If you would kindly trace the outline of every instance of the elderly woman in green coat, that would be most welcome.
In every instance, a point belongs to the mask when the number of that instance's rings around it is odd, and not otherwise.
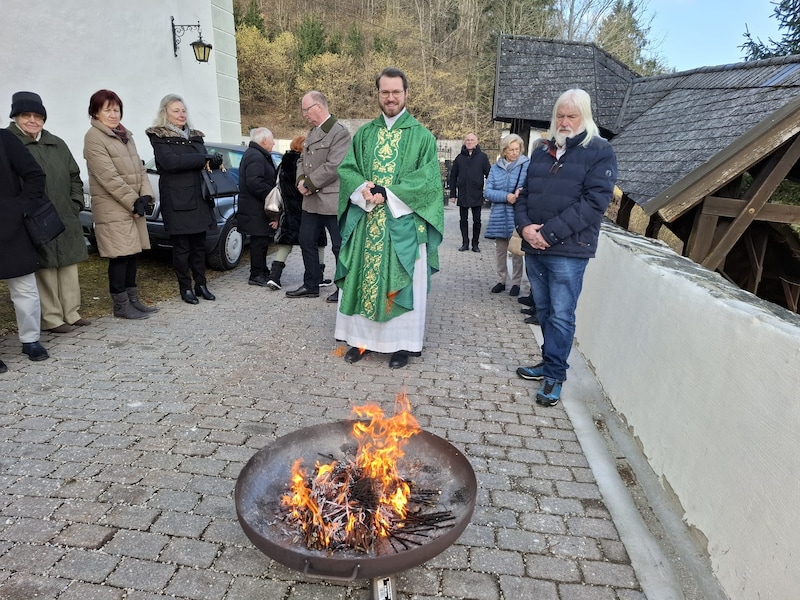
[[[85,326],[91,323],[79,314],[81,303],[78,264],[89,257],[78,215],[83,206],[83,187],[78,166],[66,144],[62,139],[42,128],[48,116],[39,95],[32,92],[21,91],[13,94],[10,117],[14,120],[7,128],[20,139],[46,174],[46,194],[52,202],[65,226],[65,231],[52,241],[38,249],[42,268],[35,273],[41,305],[41,329],[60,334],[72,332],[76,326]]]

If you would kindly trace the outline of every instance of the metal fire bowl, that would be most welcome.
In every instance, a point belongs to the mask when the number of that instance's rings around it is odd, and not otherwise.
[[[343,580],[385,577],[419,565],[438,555],[454,543],[468,524],[474,509],[477,487],[475,473],[464,455],[445,440],[424,430],[410,438],[405,448],[405,456],[400,462],[400,475],[415,482],[419,489],[441,490],[439,504],[430,511],[450,510],[454,518],[454,525],[434,531],[421,545],[396,550],[385,541],[372,552],[311,550],[297,536],[296,528],[280,519],[280,497],[286,493],[292,466],[297,458],[302,458],[307,472],[312,471],[316,461],[331,462],[324,455],[329,455],[341,460],[355,457],[357,442],[352,436],[353,420],[307,427],[280,438],[254,455],[240,472],[235,489],[235,503],[239,521],[248,538],[263,552],[278,563],[312,577]]]

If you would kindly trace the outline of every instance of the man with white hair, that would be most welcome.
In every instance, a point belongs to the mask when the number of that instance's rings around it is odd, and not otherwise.
[[[267,287],[269,272],[267,265],[267,254],[270,241],[274,236],[277,225],[277,215],[270,217],[264,212],[264,202],[267,195],[276,185],[277,177],[277,170],[270,153],[274,146],[273,134],[268,128],[253,128],[250,133],[250,143],[242,158],[239,168],[239,208],[237,218],[237,227],[240,232],[250,236],[250,275],[248,283],[252,285]]]
[[[583,90],[571,89],[562,94],[555,103],[547,140],[534,151],[531,157],[525,186],[515,205],[515,224],[523,240],[527,275],[530,281],[537,315],[543,333],[542,362],[533,366],[517,368],[517,375],[526,380],[544,380],[535,401],[543,406],[554,406],[559,402],[562,384],[566,379],[567,361],[572,345],[575,328],[575,311],[588,260],[595,255],[602,217],[611,200],[617,176],[617,161],[610,144],[600,136],[598,128],[592,117],[590,95]]]

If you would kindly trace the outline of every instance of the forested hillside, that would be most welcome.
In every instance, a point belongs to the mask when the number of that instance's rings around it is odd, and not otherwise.
[[[642,74],[664,70],[657,57],[648,57],[648,27],[641,23],[647,0],[234,0],[243,132],[255,126],[269,126],[278,137],[290,137],[307,128],[300,112],[300,98],[307,90],[318,89],[328,96],[332,111],[338,118],[371,119],[378,113],[374,96],[374,76],[387,65],[402,68],[408,76],[410,92],[408,104],[412,113],[439,137],[461,139],[468,131],[475,131],[481,139],[497,139],[501,126],[491,120],[497,38],[500,33],[592,41]]]

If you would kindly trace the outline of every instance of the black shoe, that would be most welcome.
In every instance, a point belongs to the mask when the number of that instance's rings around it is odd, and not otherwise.
[[[394,369],[402,368],[406,366],[408,362],[408,358],[409,354],[405,351],[401,350],[393,353],[390,358],[388,364],[389,368]]]
[[[473,245],[472,247],[472,251],[478,253],[480,252],[478,245]]]
[[[520,291],[520,287],[517,285],[512,285],[512,286],[509,292],[509,295],[513,297],[517,297],[519,295]]]
[[[36,342],[24,343],[22,345],[22,353],[28,355],[29,359],[33,361],[42,361],[50,357],[46,349],[37,341]]]
[[[319,291],[313,291],[301,286],[301,287],[291,291],[286,291],[286,296],[292,298],[315,297],[319,297]]]
[[[490,291],[492,292],[490,293],[496,294],[501,292],[505,290],[506,288],[505,284],[501,283],[497,283]]]
[[[535,315],[534,315],[525,319],[524,321],[526,324],[539,325],[540,325],[539,321]]]
[[[465,251],[469,250],[469,244],[465,242],[459,247],[459,251]]]
[[[535,308],[523,308],[525,309],[520,309],[520,313],[530,316],[537,314]]]
[[[8,369],[5,363],[1,360],[0,361],[0,374],[5,373],[9,370]]]
[[[326,302],[329,303],[338,303],[339,297],[339,290],[338,288],[326,298]]]
[[[322,279],[320,283],[320,287],[326,287],[332,285],[333,281],[330,279]]]
[[[532,307],[534,306],[534,302],[532,297],[533,296],[530,295],[523,297],[518,297],[517,300],[519,303],[527,306]]]
[[[215,295],[210,292],[205,284],[196,284],[194,291],[197,296],[202,296],[203,299],[210,301],[216,300]]]
[[[353,364],[361,360],[363,357],[371,352],[370,350],[364,349],[363,350],[357,347],[351,347],[346,353],[344,357],[345,362]]]
[[[248,284],[251,285],[265,287],[269,287],[267,278],[264,274],[260,274],[255,276],[251,276],[248,281]]]
[[[182,299],[187,303],[195,305],[200,304],[198,299],[192,290],[188,289],[186,290],[182,290],[180,294]]]

